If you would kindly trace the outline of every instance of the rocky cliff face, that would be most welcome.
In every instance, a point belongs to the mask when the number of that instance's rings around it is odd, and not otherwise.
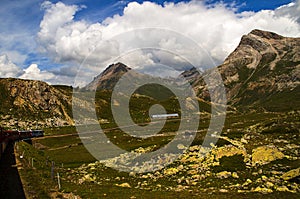
[[[243,36],[239,45],[226,59],[223,64],[218,67],[224,82],[227,91],[227,95],[230,105],[236,106],[241,108],[258,107],[271,110],[284,110],[297,109],[299,104],[300,66],[300,38],[287,38],[274,33],[258,30],[253,30],[247,35]],[[200,98],[208,99],[208,94],[205,88],[205,84],[201,77],[206,74],[200,74],[195,70],[191,69],[190,71],[186,71],[182,75],[188,79],[198,92]]]
[[[71,117],[71,95],[66,93],[61,92],[61,90],[49,85],[45,82],[29,80],[14,79],[8,78],[10,79],[0,79],[0,85],[1,95],[0,97],[1,105],[0,109],[1,125],[13,128],[30,128],[34,126],[45,126],[68,125],[73,124]]]

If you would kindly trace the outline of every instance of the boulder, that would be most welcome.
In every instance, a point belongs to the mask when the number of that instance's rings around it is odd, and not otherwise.
[[[252,166],[258,165],[262,165],[267,164],[275,160],[284,158],[284,154],[278,150],[275,146],[261,146],[254,149],[252,151]]]
[[[281,176],[282,179],[288,181],[288,180],[292,180],[298,178],[300,178],[300,166],[299,168],[291,170],[285,173]]]

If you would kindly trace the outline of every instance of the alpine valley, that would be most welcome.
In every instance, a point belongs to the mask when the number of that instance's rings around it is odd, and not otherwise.
[[[274,33],[256,29],[243,36],[237,48],[217,68],[223,80],[227,97],[227,112],[224,127],[218,141],[205,156],[201,156],[203,149],[201,145],[208,131],[211,115],[210,95],[204,79],[211,71],[200,72],[193,67],[180,74],[180,78],[186,79],[193,88],[201,111],[198,131],[192,144],[179,159],[168,166],[152,173],[142,173],[136,172],[126,173],[115,170],[98,161],[85,149],[76,131],[75,124],[81,125],[85,118],[84,112],[94,107],[101,127],[111,143],[129,152],[106,161],[110,164],[126,165],[133,153],[147,153],[165,146],[174,138],[180,124],[180,119],[167,120],[163,128],[153,137],[139,138],[130,136],[117,126],[111,110],[111,104],[118,107],[123,98],[130,98],[130,113],[134,122],[141,126],[145,126],[150,122],[149,109],[154,104],[162,104],[168,113],[180,112],[181,108],[172,92],[158,85],[149,85],[137,90],[132,96],[123,96],[116,100],[111,100],[113,89],[122,76],[129,71],[133,85],[137,79],[145,79],[147,75],[139,73],[122,63],[111,64],[91,82],[83,88],[77,89],[63,85],[51,85],[40,81],[5,78],[0,79],[0,108],[1,126],[7,129],[23,129],[44,128],[45,137],[33,139],[31,145],[24,142],[18,143],[19,153],[27,154],[35,160],[34,171],[26,159],[18,160],[23,165],[21,175],[26,189],[30,191],[29,195],[40,197],[46,195],[53,198],[175,198],[280,198],[300,198],[300,192],[300,38],[289,38]],[[49,177],[51,168],[44,165],[49,159],[59,165],[54,169],[62,175],[62,188],[58,189],[54,181]],[[95,102],[89,102],[75,94],[80,92],[95,96]],[[73,118],[72,108],[74,104],[81,107],[82,117]],[[173,154],[166,153],[158,161],[167,161]],[[187,101],[185,106],[191,108],[196,105]],[[29,173],[39,179],[34,182]],[[145,169],[152,166],[145,164]],[[176,82],[176,78],[168,80]]]

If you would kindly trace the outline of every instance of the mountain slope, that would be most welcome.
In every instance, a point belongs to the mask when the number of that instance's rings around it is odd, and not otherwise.
[[[1,106],[0,109],[1,125],[12,128],[29,128],[39,126],[44,126],[69,125],[73,124],[71,109],[71,93],[67,91],[66,86],[51,86],[46,83],[41,81],[27,80],[9,78],[7,79],[0,79],[0,88],[1,92],[0,99]],[[71,91],[71,86],[67,88]]]
[[[287,38],[271,32],[257,30],[253,30],[247,35],[243,36],[239,45],[226,59],[223,64],[218,67],[226,88],[228,100],[229,104],[240,109],[257,108],[261,108],[273,111],[278,111],[293,110],[298,108],[300,99],[299,93],[300,75],[300,38]],[[189,80],[197,91],[198,95],[202,98],[207,100],[209,95],[206,89],[202,76],[207,74],[200,74],[194,68],[181,74]]]
[[[287,38],[274,33],[258,30],[253,30],[247,35],[243,36],[239,45],[226,59],[218,68],[223,79],[227,94],[229,105],[240,110],[253,110],[282,111],[299,110],[300,104],[300,38]],[[51,86],[44,82],[37,81],[7,78],[5,79],[0,79],[0,88],[1,92],[0,99],[1,106],[0,111],[1,122],[0,125],[12,128],[30,128],[36,125],[43,126],[66,125],[73,124],[72,118],[72,88],[65,86]],[[144,80],[148,76],[134,71],[122,63],[117,63],[111,65],[83,89],[88,91],[103,90],[109,91],[108,97],[104,99],[98,94],[101,103],[97,104],[100,108],[110,100],[109,96],[112,90],[124,73],[131,71],[128,84],[136,84],[137,80]],[[193,87],[208,111],[209,107],[210,96],[205,86],[205,83],[202,77],[209,74],[210,70],[201,75],[196,69],[193,68],[180,75],[190,82]],[[160,96],[157,90],[162,88],[158,85],[151,85],[137,90],[136,94],[143,95],[161,97],[155,100],[162,101],[173,96],[166,91]],[[73,99],[80,104],[84,104],[84,102],[77,99]],[[151,97],[150,101],[155,99]]]
[[[132,69],[128,67],[122,63],[115,63],[117,64],[112,64],[107,67],[103,72],[96,77],[95,76],[94,80],[85,87],[83,89],[91,91],[100,90],[112,90],[115,85],[122,76],[124,74],[130,70]]]

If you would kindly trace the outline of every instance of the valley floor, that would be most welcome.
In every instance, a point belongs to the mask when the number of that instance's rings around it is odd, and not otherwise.
[[[268,113],[253,113],[241,115],[229,115],[225,123],[224,131],[219,140],[210,152],[205,156],[201,156],[201,142],[204,135],[198,135],[194,142],[181,157],[168,166],[155,172],[145,173],[132,172],[128,173],[118,171],[104,165],[104,162],[98,161],[86,150],[73,127],[69,127],[46,130],[46,137],[34,139],[32,145],[24,142],[17,143],[18,153],[24,153],[24,158],[20,160],[22,165],[21,176],[29,183],[32,190],[39,198],[255,198],[300,198],[300,192],[300,155],[299,112],[291,112],[282,114]],[[117,139],[121,147],[128,147],[128,153],[110,160],[106,164],[127,165],[132,154],[139,153],[146,153],[157,148],[172,139],[172,135],[160,136],[158,140],[148,140],[139,145],[133,143],[125,137],[118,137],[119,132],[109,131],[113,138]],[[173,154],[165,154],[157,161],[163,161]]]

